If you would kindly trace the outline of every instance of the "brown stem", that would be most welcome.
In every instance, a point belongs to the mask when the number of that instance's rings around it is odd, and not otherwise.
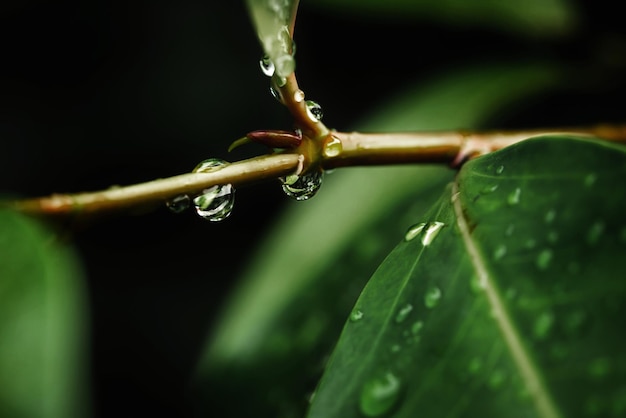
[[[573,128],[520,131],[476,132],[455,132],[385,133],[332,132],[332,139],[340,140],[341,148],[327,148],[322,153],[321,165],[325,169],[349,166],[412,163],[444,163],[456,168],[469,158],[474,158],[505,147],[533,136],[547,134],[572,134],[593,137],[626,145],[626,125],[601,125],[590,128]],[[216,171],[207,173],[190,173],[133,185],[86,193],[72,194],[55,194],[51,196],[7,202],[3,205],[26,213],[46,215],[82,213],[98,213],[148,204],[161,203],[180,194],[196,194],[213,185],[230,183],[239,186],[292,174],[301,168],[303,156],[297,150],[284,153],[262,156],[229,164]]]

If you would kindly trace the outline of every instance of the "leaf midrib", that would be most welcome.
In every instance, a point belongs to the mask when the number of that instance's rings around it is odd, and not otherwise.
[[[458,175],[453,183],[451,199],[458,227],[469,257],[480,281],[483,282],[488,302],[491,306],[496,322],[512,358],[523,380],[534,403],[539,417],[544,418],[560,418],[561,414],[556,407],[552,398],[549,394],[534,362],[525,348],[517,331],[506,310],[502,300],[477,246],[472,239],[469,225],[464,213],[459,192],[459,180]]]

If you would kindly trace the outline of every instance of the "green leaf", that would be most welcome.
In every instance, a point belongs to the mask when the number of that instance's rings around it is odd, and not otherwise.
[[[626,199],[614,190],[626,175],[626,151],[622,148],[589,139],[558,137],[534,138],[467,163],[428,214],[415,219],[416,227],[402,240],[374,274],[354,307],[361,313],[359,321],[347,321],[317,391],[308,416],[312,418],[379,416],[410,417],[454,417],[499,416],[534,417],[623,416],[626,412],[626,335],[623,331],[626,312],[626,263],[622,256],[626,248]]]
[[[222,404],[230,416],[249,415],[273,417],[287,410],[300,417],[307,406],[306,395],[313,390],[322,370],[322,360],[333,346],[356,299],[372,273],[397,242],[397,238],[416,215],[422,214],[437,200],[444,185],[451,181],[454,172],[445,167],[421,166],[393,166],[343,169],[328,175],[319,193],[311,201],[290,203],[271,233],[251,259],[236,290],[227,302],[214,332],[210,335],[197,371],[199,397],[213,411]],[[422,80],[389,103],[383,104],[378,114],[365,115],[360,129],[389,131],[469,128],[476,127],[492,113],[559,81],[558,72],[548,65],[518,63],[514,65],[469,68],[457,74],[445,74],[433,80]],[[234,402],[245,393],[248,402]]]
[[[390,19],[410,19],[426,21],[435,21],[458,26],[475,27],[484,28],[488,27],[529,37],[562,35],[571,32],[578,24],[580,17],[571,1],[563,0],[496,1],[488,0],[465,1],[461,0],[392,0],[388,1],[368,0],[318,0],[305,5],[313,7],[322,8],[379,19],[386,17]]]
[[[35,221],[8,210],[0,210],[0,417],[33,418],[80,417],[86,416],[88,406],[85,322],[86,318],[85,297],[80,269],[74,255],[69,249],[57,242],[52,232]]]

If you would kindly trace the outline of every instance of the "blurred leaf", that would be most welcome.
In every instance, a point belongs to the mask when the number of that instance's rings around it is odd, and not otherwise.
[[[333,345],[354,302],[367,280],[415,216],[423,213],[438,197],[442,188],[452,179],[453,172],[445,167],[413,166],[348,168],[328,175],[324,185],[315,198],[305,203],[293,202],[251,260],[238,289],[227,302],[217,328],[210,338],[198,368],[199,396],[213,410],[221,404],[232,416],[251,414],[274,417],[280,409],[283,416],[301,416],[306,406],[306,394],[313,389],[321,373],[324,358]],[[550,66],[520,63],[516,65],[480,67],[422,82],[392,103],[383,105],[378,115],[367,116],[361,125],[363,130],[416,130],[469,128],[479,126],[480,122],[495,111],[558,81],[557,72]],[[246,392],[247,402],[232,402]]]
[[[308,417],[416,416],[451,417],[501,416],[530,417],[624,416],[626,412],[626,337],[623,331],[626,308],[626,263],[622,256],[626,248],[626,198],[613,190],[626,176],[626,149],[596,141],[559,137],[531,139],[465,164],[452,187],[448,187],[426,216],[414,217],[419,227],[411,237],[400,242],[372,277],[355,305],[360,320],[347,322],[313,401]]]
[[[541,0],[515,1],[475,0],[471,1],[457,0],[392,0],[388,1],[368,0],[317,0],[305,4],[308,6],[321,8],[372,17],[386,16],[392,19],[410,19],[440,22],[450,25],[489,28],[510,32],[529,37],[563,35],[573,30],[578,24],[579,17],[573,3],[567,0]]]
[[[55,241],[53,234],[37,222],[10,211],[0,209],[0,417],[31,418],[84,417],[88,407],[87,374],[85,322],[86,318],[85,297],[80,269],[73,253]]]

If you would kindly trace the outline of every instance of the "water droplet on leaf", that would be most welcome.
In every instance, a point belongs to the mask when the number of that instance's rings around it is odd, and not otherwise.
[[[587,234],[587,242],[591,245],[596,245],[604,231],[605,226],[603,222],[599,221],[595,221],[591,226]]]
[[[439,288],[435,286],[431,286],[427,291],[424,297],[424,303],[427,308],[434,308],[439,302],[442,296],[442,292]]]
[[[368,417],[378,417],[390,411],[396,403],[400,394],[401,385],[399,379],[389,371],[381,378],[377,378],[371,379],[365,383],[361,391],[359,406],[362,413]]]
[[[498,189],[498,184],[496,184],[492,185],[486,186],[481,190],[482,194],[488,194],[493,192]]]
[[[224,185],[216,185],[206,189],[199,195],[192,200],[195,207],[197,214],[201,217],[212,222],[219,222],[229,217],[232,212],[235,196],[235,188],[230,184]]]
[[[320,105],[317,103],[311,100],[307,100],[306,103],[306,107],[307,113],[309,117],[313,122],[317,122],[322,120],[323,116],[323,111]]]
[[[520,202],[521,188],[517,187],[514,191],[510,193],[507,199],[507,203],[510,205],[516,205]]]
[[[506,255],[507,249],[505,245],[501,244],[494,250],[494,252],[493,259],[497,261],[501,259]]]
[[[398,324],[404,321],[413,309],[413,306],[410,304],[406,304],[405,306],[401,308],[396,316],[395,320]]]
[[[308,200],[315,195],[321,186],[323,179],[323,170],[320,168],[314,168],[300,176],[289,176],[281,179],[283,191],[290,197],[298,201]]]
[[[546,311],[539,315],[534,324],[533,330],[533,334],[538,340],[542,340],[546,338],[549,334],[551,330],[555,320],[553,312]]]
[[[556,215],[556,211],[554,209],[550,209],[545,215],[544,219],[546,223],[550,223],[555,219]]]
[[[537,257],[536,262],[537,267],[541,270],[546,270],[549,266],[552,259],[553,253],[554,252],[550,249],[545,249],[541,251]]]
[[[349,318],[351,322],[355,322],[359,321],[363,318],[364,314],[361,310],[357,309],[356,309],[352,311]]]
[[[442,222],[435,221],[428,224],[425,229],[424,233],[423,233],[421,241],[424,246],[430,245],[438,235],[441,229],[446,225]]]
[[[339,155],[343,151],[343,147],[341,141],[336,137],[332,136],[324,145],[323,152],[326,157],[335,157]]]
[[[419,223],[415,224],[408,228],[407,232],[405,233],[404,240],[408,242],[412,240],[421,233],[426,225],[426,223],[421,222],[423,223]]]
[[[503,166],[505,165],[502,165],[498,166],[496,170],[496,174],[498,174],[498,175],[503,173],[505,167]]]
[[[419,321],[414,322],[411,327],[411,334],[415,335],[419,334],[424,325],[423,322],[418,320]]]
[[[166,202],[166,206],[174,213],[181,213],[190,207],[191,203],[191,200],[189,196],[185,194],[174,197]]]

